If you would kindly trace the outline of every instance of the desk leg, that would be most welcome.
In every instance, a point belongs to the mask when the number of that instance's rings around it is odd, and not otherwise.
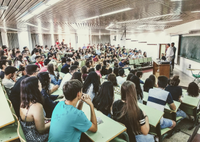
[[[197,112],[197,108],[196,106],[194,110],[193,108],[193,113],[194,119],[193,126],[189,127],[188,130],[191,130],[197,125],[198,121]]]

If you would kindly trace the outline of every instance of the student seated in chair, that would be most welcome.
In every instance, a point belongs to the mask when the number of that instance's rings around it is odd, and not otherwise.
[[[182,95],[182,88],[179,86],[178,86],[180,82],[179,76],[175,76],[170,80],[169,84],[170,85],[166,87],[165,90],[171,93],[173,100],[181,102],[181,99],[180,99]],[[176,115],[177,117],[181,116],[182,118],[186,118],[187,116],[185,112],[180,109],[178,109],[177,113],[176,111]]]
[[[11,92],[11,90],[13,87],[16,81],[16,73],[14,73],[18,70],[13,66],[9,66],[5,68],[5,75],[3,81],[2,79],[2,83],[4,86],[8,95],[9,96]]]
[[[149,90],[148,100],[146,105],[161,111],[164,112],[164,109],[167,102],[172,110],[176,110],[176,107],[173,101],[173,99],[170,93],[170,92],[164,90],[167,85],[168,81],[168,78],[164,76],[159,76],[158,79],[158,88],[154,88]],[[165,128],[169,128],[173,129],[176,125],[176,122],[172,120],[164,118],[161,118],[160,125],[161,125],[161,129]]]
[[[90,131],[92,132],[96,132],[97,130],[97,122],[94,110],[94,107],[89,96],[90,95],[84,94],[83,96],[82,89],[83,86],[81,82],[75,79],[76,80],[71,80],[64,84],[63,88],[63,92],[66,99],[65,101],[60,101],[55,108],[53,112],[51,120],[51,124],[49,134],[49,142],[59,141],[66,142],[79,142],[81,137],[82,132]],[[87,103],[90,106],[91,110],[91,121],[88,120],[86,116],[82,110],[83,102]],[[78,100],[79,102],[78,106],[77,107]]]
[[[121,87],[121,100],[115,101],[112,108],[113,112],[113,118],[117,121],[123,123],[127,128],[127,134],[128,132],[130,142],[136,142],[134,141],[141,142],[154,142],[154,138],[152,135],[148,135],[150,127],[149,128],[149,123],[148,116],[139,108],[137,100],[137,94],[135,85],[131,81],[127,81],[123,83]]]

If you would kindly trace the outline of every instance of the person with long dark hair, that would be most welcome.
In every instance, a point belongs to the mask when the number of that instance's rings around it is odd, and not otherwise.
[[[120,94],[120,87],[117,83],[116,75],[113,73],[112,73],[108,75],[108,81],[112,82],[114,89],[114,94]]]
[[[77,79],[82,83],[83,83],[82,78],[82,74],[80,72],[76,72],[73,74],[71,79]]]
[[[153,86],[156,87],[157,87],[156,83],[156,79],[154,75],[153,74],[148,77],[153,81]]]
[[[95,108],[100,111],[104,114],[108,116],[111,116],[111,107],[113,103],[114,99],[114,93],[113,86],[112,82],[108,81],[107,81],[103,83],[100,87],[99,91],[95,97],[94,96],[93,103]]]
[[[87,67],[85,66],[84,65],[81,69],[83,81],[85,81],[86,77],[88,76],[87,71]]]
[[[143,89],[145,92],[149,92],[149,88],[150,89],[154,87],[153,81],[149,78],[148,77],[145,81],[143,88]]]
[[[48,72],[42,72],[37,75],[37,76],[40,81],[42,86],[42,90],[41,93],[44,99],[44,104],[43,106],[46,113],[46,117],[50,118],[52,114],[53,110],[57,104],[59,102],[54,102],[54,99],[55,101],[58,97],[58,95],[50,95],[51,91],[49,90],[50,82],[50,76]]]
[[[133,142],[145,142],[143,141],[153,142],[154,140],[153,136],[148,134],[150,128],[149,125],[148,117],[139,107],[137,101],[137,96],[135,84],[130,81],[126,81],[122,84],[121,89],[121,100],[116,101],[113,105],[112,109],[113,111],[113,119],[117,121],[124,124],[127,128],[127,132],[129,136],[130,141]]]
[[[53,83],[55,85],[60,85],[62,80],[62,78],[63,77],[59,76],[59,72],[56,76],[55,70],[55,66],[53,64],[49,64],[47,67],[49,73],[51,78],[51,83]]]
[[[91,97],[91,99],[92,101],[94,97],[95,97],[99,90],[100,80],[100,78],[95,71],[91,71],[93,72],[90,72],[85,81],[83,87],[83,92],[87,94]]]
[[[194,82],[191,82],[188,86],[187,90],[187,94],[184,94],[192,97],[194,97],[200,100],[199,89],[198,85]],[[197,107],[198,111],[200,106],[200,105],[200,101]]]
[[[42,89],[41,84],[36,77],[30,77],[23,79],[20,86],[21,90],[21,95],[20,114],[20,122],[27,141],[48,141],[48,131],[50,127],[50,122],[46,123],[45,124],[45,119],[43,111],[43,98],[40,92]]]
[[[19,56],[15,58],[14,62],[14,66],[18,69],[20,68],[20,66],[26,67],[25,66],[22,55],[19,55]]]
[[[143,94],[140,84],[140,79],[136,76],[132,76],[130,79],[130,81],[134,83],[136,88],[137,98],[140,103],[144,102],[143,101]]]

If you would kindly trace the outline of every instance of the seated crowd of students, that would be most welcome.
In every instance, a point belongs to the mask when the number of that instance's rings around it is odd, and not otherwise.
[[[19,118],[21,124],[27,141],[68,141],[73,142],[86,140],[81,133],[88,131],[95,132],[98,130],[97,121],[94,108],[101,112],[105,115],[125,125],[131,142],[135,141],[140,142],[146,141],[153,142],[155,137],[149,134],[150,127],[147,115],[139,108],[138,103],[143,103],[143,92],[148,92],[147,106],[163,111],[167,102],[172,110],[176,109],[173,100],[181,102],[182,88],[178,86],[180,81],[179,76],[174,76],[169,82],[167,77],[159,75],[157,83],[154,75],[150,75],[144,82],[141,80],[143,73],[131,69],[126,77],[125,72],[124,65],[120,66],[119,57],[126,57],[135,58],[146,57],[146,53],[142,54],[140,50],[134,49],[127,52],[125,48],[115,47],[107,44],[103,45],[99,45],[81,49],[75,51],[73,48],[58,46],[57,48],[52,47],[49,51],[47,45],[44,50],[40,45],[33,49],[31,57],[26,46],[21,53],[18,49],[12,50],[8,50],[4,47],[1,51],[1,55],[0,66],[1,70],[0,75],[2,82],[13,105],[16,114]],[[198,85],[193,82],[188,85],[187,95],[199,98],[199,90]],[[162,118],[160,124],[162,128],[175,128],[176,122],[170,119]],[[91,107],[91,120],[89,120],[81,109],[85,102]],[[51,95],[58,89],[62,90],[65,100],[57,101],[63,97],[62,94]],[[187,117],[186,113],[179,109],[177,112],[177,116]],[[63,78],[59,74],[57,67],[58,64],[62,64],[61,72],[65,74]],[[85,61],[85,65],[80,67],[80,61]],[[121,96],[120,101],[115,98],[116,94]],[[59,57],[63,54],[62,58]]]

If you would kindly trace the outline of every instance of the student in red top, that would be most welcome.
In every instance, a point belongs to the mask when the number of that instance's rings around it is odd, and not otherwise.
[[[43,54],[41,57],[41,59],[39,63],[41,66],[42,68],[44,66],[44,62],[45,58]]]
[[[95,56],[93,59],[94,62],[98,62],[99,60],[98,55],[96,53]]]
[[[41,68],[42,67],[40,63],[41,61],[41,56],[37,56],[35,57],[36,63],[34,64],[38,66],[38,68]]]

